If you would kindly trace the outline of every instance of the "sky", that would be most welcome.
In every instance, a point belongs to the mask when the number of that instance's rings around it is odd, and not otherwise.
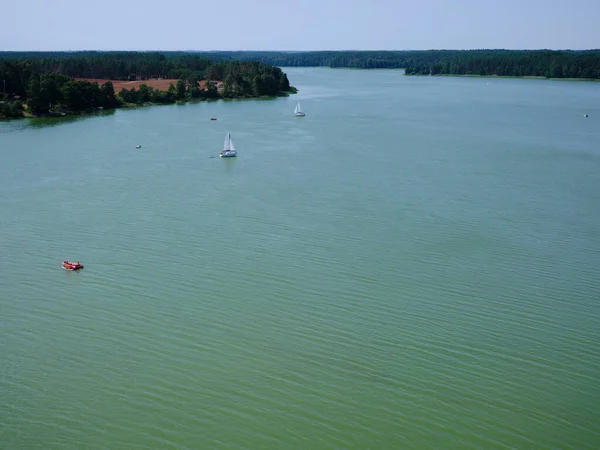
[[[345,0],[299,0],[286,2],[281,0],[225,0],[221,1],[189,0],[166,1],[148,0],[105,0],[98,2],[75,0],[2,0],[0,27],[0,51],[101,50],[407,50],[440,49],[595,49],[600,48],[600,0]]]

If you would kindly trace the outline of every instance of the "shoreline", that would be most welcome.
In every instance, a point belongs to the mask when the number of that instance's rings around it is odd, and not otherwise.
[[[64,119],[70,117],[100,115],[107,113],[113,113],[120,109],[133,109],[160,106],[166,106],[173,105],[182,106],[188,104],[195,104],[207,102],[227,101],[228,102],[234,101],[255,100],[273,100],[282,97],[287,97],[297,93],[297,88],[291,86],[293,89],[288,92],[281,92],[276,95],[266,95],[254,97],[248,97],[204,98],[180,100],[168,103],[146,102],[140,104],[123,102],[122,104],[114,108],[92,109],[76,111],[51,112],[38,115],[34,115],[25,110],[21,117],[0,117],[0,122],[18,120],[29,119],[33,120],[38,119]]]
[[[482,78],[492,78],[515,79],[533,79],[555,81],[575,81],[600,82],[600,79],[590,78],[559,78],[540,76],[521,76],[499,75],[489,75],[467,74],[438,74],[434,75],[424,74],[405,74],[404,75],[409,77],[413,76],[420,77],[459,77]]]

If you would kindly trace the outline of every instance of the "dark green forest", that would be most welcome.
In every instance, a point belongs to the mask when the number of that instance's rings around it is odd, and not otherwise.
[[[600,79],[600,50],[578,51],[474,51],[457,52],[445,51],[438,53],[429,61],[413,61],[405,67],[407,75],[468,75],[491,76],[508,76],[523,77],[528,76],[554,78]]]
[[[0,60],[25,60],[36,61],[42,71],[55,71],[69,76],[120,79],[126,79],[133,73],[148,78],[187,78],[191,72],[202,71],[219,61],[224,62],[232,61],[247,62],[254,61],[269,65],[283,67],[302,67],[319,66],[337,68],[359,68],[364,69],[387,68],[405,68],[409,74],[431,74],[533,76],[559,78],[581,78],[600,79],[600,49],[578,51],[564,50],[445,50],[407,51],[319,51],[297,52],[257,51],[168,52],[0,52]],[[104,64],[99,62],[104,58],[109,58],[111,62]]]
[[[230,98],[271,96],[293,91],[286,74],[278,67],[254,61],[241,61],[225,60],[186,53],[134,52],[70,52],[36,53],[0,52],[0,81],[4,98],[0,106],[0,117],[23,117],[25,109],[31,115],[64,114],[101,108],[114,108],[127,103],[170,103],[192,99]],[[177,85],[171,85],[167,91],[158,91],[143,83],[138,89],[124,90],[115,94],[112,82],[100,85],[86,81],[77,81],[73,78],[90,78],[119,80],[178,79]],[[213,81],[201,86],[200,80],[216,80],[224,82],[220,90]]]
[[[326,51],[304,52],[211,52],[211,56],[222,60],[239,61],[252,60],[281,67],[318,66],[337,68],[355,68],[366,69],[389,68],[405,68],[407,75],[431,75],[447,74],[451,75],[530,76],[553,78],[569,78],[600,79],[600,50],[573,51],[569,50],[554,51],[550,50],[429,50],[425,51]]]

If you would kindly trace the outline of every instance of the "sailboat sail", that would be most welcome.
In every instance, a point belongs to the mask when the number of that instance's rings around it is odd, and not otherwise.
[[[294,114],[297,116],[303,116],[305,115],[300,106],[300,103],[298,102],[294,111]]]
[[[234,145],[229,131],[227,131],[223,147],[223,151],[220,152],[220,157],[233,157],[237,156],[237,153]]]
[[[225,138],[223,150],[226,151],[228,151],[232,149],[233,148],[231,139],[230,134],[228,131]]]

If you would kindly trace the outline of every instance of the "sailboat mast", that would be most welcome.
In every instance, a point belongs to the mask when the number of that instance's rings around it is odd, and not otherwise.
[[[231,132],[227,131],[224,143],[224,148],[223,146],[224,151],[226,151],[230,150],[230,133]]]

